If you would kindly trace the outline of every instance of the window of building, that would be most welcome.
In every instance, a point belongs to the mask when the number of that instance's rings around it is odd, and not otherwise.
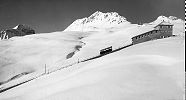
[[[172,26],[168,26],[168,28],[172,28]]]

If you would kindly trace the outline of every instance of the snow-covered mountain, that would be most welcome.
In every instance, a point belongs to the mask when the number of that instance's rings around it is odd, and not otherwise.
[[[103,13],[99,11],[96,12],[91,15],[91,16],[80,19],[78,19],[71,24],[71,25],[67,27],[64,31],[92,31],[103,30],[109,28],[115,27],[118,26],[122,26],[128,24],[129,24],[131,23],[127,21],[125,17],[120,16],[119,14],[115,12],[111,12]]]
[[[28,35],[35,34],[35,30],[30,27],[30,26],[22,24],[18,24],[17,26],[11,29],[6,29],[5,31],[1,31],[0,34],[0,39],[8,39],[15,36],[23,36]]]
[[[168,16],[170,17],[163,16],[159,16],[156,20],[151,23],[159,23],[163,21],[169,22],[173,24],[176,23],[183,23],[184,21],[183,20],[178,18],[174,16]]]
[[[129,28],[130,28],[133,30],[134,30],[140,26],[142,25],[132,24],[124,17],[119,15],[118,13],[114,12],[109,12],[105,13],[98,11],[94,13],[91,16],[80,19],[75,20],[72,24],[67,27],[64,31],[79,31],[83,32],[94,31],[104,31],[108,33],[111,32],[118,30],[125,30]],[[154,21],[149,23],[145,23],[141,26],[149,26],[153,28],[153,27],[157,25],[163,21],[169,22],[170,23],[174,25],[173,30],[173,34],[176,35],[185,35],[184,32],[184,22],[183,20],[173,16],[165,17],[167,16],[160,16]],[[130,27],[134,27],[132,28]]]

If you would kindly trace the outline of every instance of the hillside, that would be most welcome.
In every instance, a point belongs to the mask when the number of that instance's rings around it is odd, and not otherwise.
[[[1,82],[5,82],[13,77],[22,73],[30,73],[39,70],[43,70],[45,66],[50,67],[57,61],[59,60],[64,61],[62,60],[68,59],[66,57],[69,53],[77,51],[76,46],[80,46],[84,45],[79,39],[78,37],[81,37],[81,34],[76,33],[76,35],[73,33],[68,33],[63,32],[63,34],[60,32],[53,32],[55,33],[42,34],[38,34],[21,37],[17,37],[6,40],[4,40],[0,41],[0,84]]]
[[[184,55],[185,42],[184,38],[178,37],[174,38],[169,38],[162,40],[151,41],[133,46],[128,48],[92,61],[81,63],[71,67],[40,78],[36,80],[12,89],[0,94],[0,100],[11,100],[15,99],[22,100],[58,100],[88,100],[114,100],[118,99],[121,100],[125,99],[130,100],[168,100],[172,99],[177,100],[182,100],[184,93],[184,65],[185,53]]]

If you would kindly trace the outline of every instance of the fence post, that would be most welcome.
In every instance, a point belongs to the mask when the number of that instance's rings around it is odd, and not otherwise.
[[[78,63],[80,63],[79,58],[78,59]]]
[[[45,75],[46,73],[46,63],[45,65]]]

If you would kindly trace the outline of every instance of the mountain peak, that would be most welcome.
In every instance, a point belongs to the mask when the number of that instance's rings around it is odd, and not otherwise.
[[[169,19],[174,20],[178,20],[180,19],[174,16],[169,16]]]
[[[159,16],[157,19],[157,20],[162,21],[170,22],[175,21],[177,21],[182,20],[174,16],[168,16],[170,17],[163,16]]]
[[[90,16],[90,17],[93,16],[97,16],[103,14],[101,11],[97,11]]]
[[[35,34],[35,30],[30,27],[27,25],[22,24],[18,24],[18,25],[11,29],[6,29],[5,31],[1,31],[0,34],[0,39],[8,39],[15,36],[22,36],[26,35]]]
[[[173,24],[178,23],[184,23],[184,21],[183,20],[176,17],[172,16],[167,17],[162,15],[163,16],[160,16],[154,21],[148,24],[155,24],[156,25],[162,22],[163,21]]]
[[[97,20],[104,21],[104,18],[106,22],[112,21],[109,23],[116,21],[117,23],[117,20],[119,24],[120,23],[126,21],[126,18],[121,16],[116,12],[111,12],[103,13],[99,11],[96,11],[96,12],[92,14],[92,15],[88,17],[88,23],[90,21]]]
[[[33,30],[30,26],[23,24],[19,24],[12,29],[14,29],[23,30],[21,29],[26,29]]]
[[[68,27],[63,31],[81,31],[83,27],[84,29],[85,27],[83,26],[85,26],[90,29],[92,27],[94,27],[94,29],[107,28],[119,25],[126,24],[127,22],[127,24],[131,23],[127,21],[125,17],[121,16],[116,12],[109,12],[105,13],[98,11],[96,11],[96,12],[89,16],[90,17],[84,17],[86,18],[79,19],[75,21]]]
[[[98,17],[103,16],[108,17],[110,14],[110,16],[119,17],[120,15],[116,12],[109,12],[105,13],[98,11],[97,11],[94,13],[89,17],[87,18]]]

